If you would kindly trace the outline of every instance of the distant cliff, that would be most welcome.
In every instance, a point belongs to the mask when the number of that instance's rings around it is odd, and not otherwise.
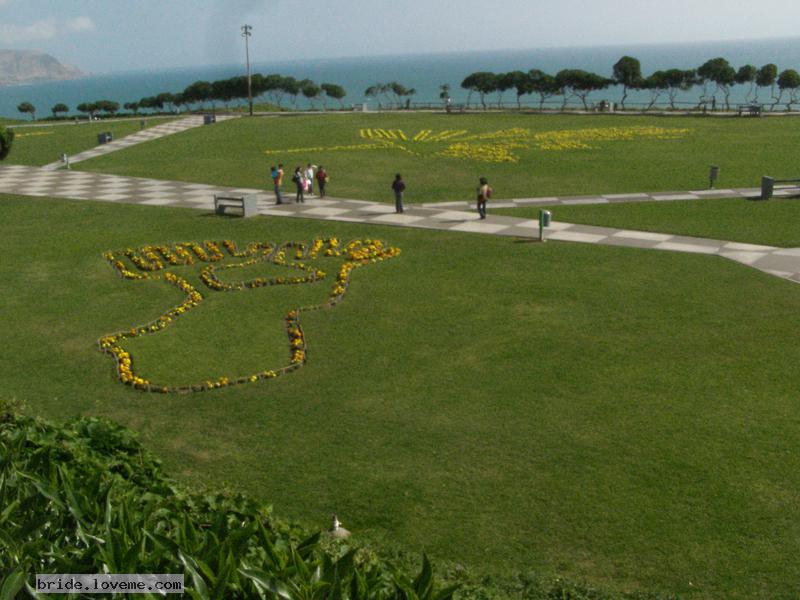
[[[39,51],[15,50],[0,50],[0,84],[6,85],[36,82],[52,80],[62,80],[75,79],[86,75],[75,67],[63,64],[50,55]]]

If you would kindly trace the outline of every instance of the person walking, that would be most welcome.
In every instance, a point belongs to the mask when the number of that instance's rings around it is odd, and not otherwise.
[[[403,199],[404,193],[406,186],[402,178],[401,174],[397,173],[391,187],[394,192],[395,198],[395,203],[396,213],[404,213]]]
[[[284,173],[283,168],[283,164],[279,163],[277,170],[274,166],[271,169],[271,176],[273,180],[274,186],[274,190],[276,198],[276,204],[281,204],[283,203],[281,191],[281,187],[283,180]]]
[[[295,203],[304,203],[304,195],[305,177],[301,171],[301,167],[297,166],[295,170],[293,175],[292,180],[296,185],[296,196]]]
[[[325,198],[325,186],[329,179],[328,175],[323,166],[321,164],[316,172],[316,176],[319,193],[320,198]]]
[[[308,183],[307,186],[307,191],[309,195],[313,195],[313,184],[315,176],[315,170],[316,166],[309,163],[308,164],[305,170],[305,177]]]
[[[486,203],[489,198],[490,200],[493,191],[485,177],[480,177],[479,182],[479,186],[477,190],[477,209],[481,219],[486,219]]]

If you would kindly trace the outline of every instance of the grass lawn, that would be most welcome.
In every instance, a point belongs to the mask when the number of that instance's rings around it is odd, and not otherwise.
[[[102,132],[111,131],[114,141],[141,130],[140,119],[130,119],[107,122],[101,121],[89,123],[82,119],[77,125],[69,122],[41,123],[31,126],[14,124],[15,137],[11,152],[4,163],[9,164],[18,164],[39,166],[58,161],[62,153],[71,155],[91,149],[97,145],[97,135]],[[147,127],[163,124],[174,119],[168,118],[146,118]]]
[[[220,123],[156,141],[82,163],[79,168],[120,174],[249,187],[268,187],[269,166],[282,161],[288,170],[310,162],[324,165],[331,176],[330,194],[335,196],[389,201],[392,176],[401,171],[407,183],[408,202],[472,199],[479,175],[487,175],[499,198],[698,189],[707,186],[709,164],[721,166],[719,186],[756,187],[765,173],[780,177],[798,177],[794,150],[800,127],[800,118],[735,119],[731,118],[484,114],[456,115],[417,113],[411,114],[344,114],[249,118]],[[389,130],[396,136],[390,147],[375,129]],[[485,162],[490,157],[512,156],[517,162]],[[465,132],[436,142],[435,136],[460,131]],[[421,142],[413,140],[425,130],[431,131]]]
[[[782,247],[800,247],[800,200],[775,198],[765,202],[735,198],[737,199],[705,199],[701,201],[648,202],[592,205],[556,206],[549,209],[555,220],[572,223],[676,234]],[[526,207],[493,210],[489,212],[524,218],[538,218],[540,208]]]
[[[276,513],[324,526],[334,510],[356,534],[400,544],[495,573],[555,573],[611,590],[648,590],[695,598],[789,597],[798,594],[800,539],[800,424],[798,346],[800,287],[717,257],[562,243],[521,243],[499,237],[290,219],[225,219],[190,210],[4,197],[0,301],[5,316],[0,366],[5,396],[27,402],[29,412],[62,418],[80,414],[105,415],[133,427],[166,462],[167,470],[190,484],[232,484],[274,502]],[[153,319],[181,299],[173,286],[119,278],[100,255],[105,250],[188,240],[306,240],[330,234],[344,240],[368,236],[402,248],[401,256],[353,272],[351,289],[336,309],[303,314],[310,360],[303,369],[278,379],[192,395],[147,395],[117,383],[111,361],[94,347],[98,336]],[[320,293],[277,286],[213,298],[175,326],[174,338],[160,332],[135,350],[144,369],[189,377],[221,365],[230,368],[273,351],[276,311]]]

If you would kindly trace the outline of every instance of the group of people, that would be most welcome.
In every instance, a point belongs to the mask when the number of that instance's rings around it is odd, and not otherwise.
[[[326,185],[330,178],[322,165],[318,166],[308,163],[307,167],[303,169],[299,166],[296,167],[292,176],[292,181],[296,187],[296,192],[295,203],[304,203],[306,194],[310,195],[314,195],[314,181],[316,183],[320,198],[324,198]],[[282,186],[284,177],[283,163],[279,163],[277,167],[271,166],[271,178],[273,182],[276,199],[276,204],[283,204]]]
[[[320,198],[324,198],[326,185],[330,178],[322,165],[318,166],[308,163],[307,168],[296,167],[292,176],[292,181],[296,187],[295,203],[304,203],[306,194],[313,195],[315,180]],[[486,203],[491,197],[493,191],[485,177],[480,177],[477,192],[477,209],[481,220],[486,218]],[[397,173],[391,185],[395,197],[395,213],[404,213],[404,196],[406,185],[400,173]],[[273,181],[276,200],[276,204],[283,204],[283,198],[281,188],[284,176],[283,164],[279,163],[277,167],[271,166],[271,177]]]

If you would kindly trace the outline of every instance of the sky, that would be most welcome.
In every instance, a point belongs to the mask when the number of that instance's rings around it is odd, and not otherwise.
[[[666,3],[643,0],[404,0],[0,0],[0,49],[42,50],[91,74],[240,63],[244,58],[244,46],[240,28],[245,22],[253,27],[250,42],[251,60],[256,63],[326,58],[481,50],[652,44],[789,37],[797,36],[800,19],[800,3],[795,0],[672,0]]]

